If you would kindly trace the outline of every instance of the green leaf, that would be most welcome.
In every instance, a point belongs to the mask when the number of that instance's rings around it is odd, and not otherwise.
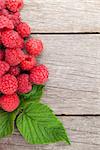
[[[26,94],[20,94],[20,98],[23,102],[23,100],[27,100],[28,102],[33,101],[39,101],[42,96],[43,92],[44,85],[33,85],[32,91]]]
[[[39,103],[31,103],[27,105],[23,111],[18,117],[16,121],[17,127],[22,135],[28,143],[33,144],[45,144],[54,143],[58,141],[64,141],[68,144],[70,144],[70,141],[64,128],[63,125],[57,118],[53,113],[51,109],[46,105]]]
[[[16,113],[15,112],[9,113],[2,110],[0,110],[0,138],[7,137],[5,136],[11,135],[14,129],[14,122],[16,115]]]

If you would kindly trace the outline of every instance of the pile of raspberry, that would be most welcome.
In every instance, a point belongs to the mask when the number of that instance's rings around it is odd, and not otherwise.
[[[24,94],[28,93],[34,88],[34,84],[43,84],[47,81],[48,77],[48,70],[46,66],[42,64],[38,64],[36,58],[42,53],[43,49],[43,45],[41,41],[41,40],[30,37],[31,32],[31,28],[30,27],[27,23],[22,21],[19,10],[23,7],[23,0],[0,0],[0,96],[0,108],[4,110],[4,111],[11,112],[18,108],[18,107],[20,103],[19,94]]]

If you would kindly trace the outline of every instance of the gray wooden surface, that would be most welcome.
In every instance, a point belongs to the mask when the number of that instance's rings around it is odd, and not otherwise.
[[[68,146],[63,143],[54,144],[41,146],[42,145],[30,145],[26,143],[17,130],[14,132],[13,136],[0,140],[0,150],[95,150],[100,150],[100,86],[100,34],[93,34],[93,32],[100,32],[100,0],[44,0],[25,0],[25,6],[22,12],[23,20],[29,22],[32,28],[32,36],[42,39],[45,46],[44,52],[39,59],[40,63],[44,63],[48,66],[50,73],[49,81],[46,86],[45,93],[42,99],[42,101],[52,107],[56,115],[58,115],[64,124],[72,141],[72,145]],[[86,32],[91,33],[86,35]]]
[[[100,0],[24,0],[25,2],[25,9],[23,9],[22,14],[25,21],[30,22],[31,28],[32,26],[32,31],[37,33],[40,32],[48,33],[49,32],[57,33],[62,32],[66,33],[71,32],[100,32]]]
[[[45,50],[43,54],[40,59],[41,63],[45,63],[48,67],[50,72],[50,76],[49,81],[47,84],[45,95],[43,98],[43,102],[47,103],[52,107],[56,114],[67,114],[65,115],[72,114],[100,114],[100,60],[100,35],[87,34],[81,35],[72,34],[70,35],[39,35],[36,37],[40,37],[43,41],[45,46]]]

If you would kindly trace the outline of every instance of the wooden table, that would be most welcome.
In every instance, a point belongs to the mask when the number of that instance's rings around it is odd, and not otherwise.
[[[72,146],[67,146],[63,143],[54,144],[41,146],[42,145],[28,145],[23,139],[17,131],[15,131],[12,137],[6,138],[0,141],[0,150],[100,150],[100,33],[100,0],[37,0],[25,0],[25,6],[22,12],[23,17],[24,21],[29,22],[32,28],[32,36],[34,36],[42,39],[45,46],[45,50],[43,54],[40,59],[40,63],[45,63],[48,67],[50,72],[50,76],[49,81],[47,84],[45,94],[42,101],[50,105],[57,116],[61,119],[65,126],[70,136],[72,142]]]

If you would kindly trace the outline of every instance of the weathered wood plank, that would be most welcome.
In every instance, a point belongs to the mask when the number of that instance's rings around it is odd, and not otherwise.
[[[95,150],[93,149],[99,150],[100,148],[100,117],[60,117],[60,118],[64,124],[72,140],[72,145],[70,146],[65,145],[64,143],[61,143],[49,145],[40,146],[42,145],[35,146],[27,144],[24,140],[19,134],[17,130],[12,137],[6,138],[0,141],[0,150],[53,150],[67,150]]]
[[[25,21],[29,22],[32,28],[32,32],[53,32],[57,33],[62,32],[100,32],[100,0],[83,0],[85,1],[79,0],[44,0],[34,0],[28,1],[30,0],[25,0],[25,6],[23,10],[22,9],[22,13],[24,20]]]
[[[47,84],[45,95],[43,98],[43,102],[47,103],[52,107],[56,114],[100,114],[100,35],[47,35],[38,35],[43,41],[45,46],[45,50],[40,60],[48,66],[50,74],[49,81]]]

